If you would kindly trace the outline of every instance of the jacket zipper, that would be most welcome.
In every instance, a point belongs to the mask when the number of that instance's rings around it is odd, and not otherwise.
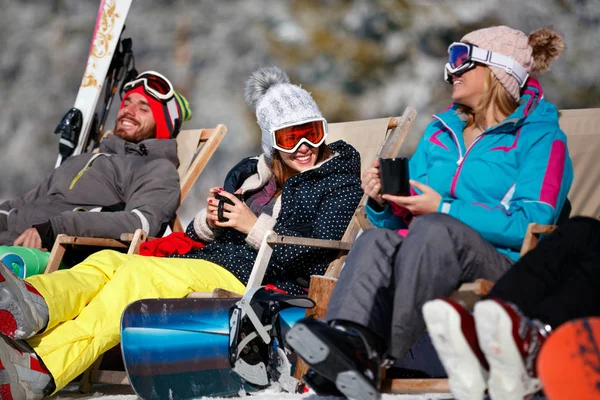
[[[466,158],[470,151],[473,147],[479,140],[485,136],[484,134],[480,134],[471,144],[467,150],[464,156],[457,162],[458,166],[458,168],[453,178],[450,191],[451,196],[456,197],[455,195],[455,191],[458,178],[462,169],[462,167]]]
[[[444,127],[450,131],[456,143],[459,155],[459,158],[457,162],[457,166],[458,164],[459,166],[463,159],[462,150],[460,144],[456,135],[452,129],[440,118],[434,114],[433,118],[438,120]]]
[[[76,183],[81,177],[91,166],[94,161],[99,157],[103,155],[109,156],[108,154],[102,153],[98,153],[94,155],[90,158],[90,159],[86,164],[83,169],[79,171],[77,175],[74,177],[69,187],[69,191],[70,189],[71,191]]]
[[[455,197],[455,191],[458,178],[462,169],[462,166],[466,157],[472,148],[485,134],[483,133],[476,137],[468,148],[463,157],[461,147],[456,134],[442,119],[434,115],[434,118],[441,122],[444,126],[444,127],[450,131],[456,143],[458,150],[459,154],[459,158],[456,163],[458,167],[452,180],[450,192],[451,196]]]

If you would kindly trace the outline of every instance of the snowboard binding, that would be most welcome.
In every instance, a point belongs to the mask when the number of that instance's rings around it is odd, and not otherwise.
[[[299,382],[291,375],[291,365],[286,356],[292,352],[284,341],[285,334],[288,328],[281,325],[278,317],[280,312],[288,307],[312,308],[316,305],[310,298],[289,295],[273,287],[257,287],[250,291],[230,309],[229,318],[230,323],[229,340],[229,361],[232,368],[243,380],[252,385],[266,387],[277,382],[285,392],[297,392]]]

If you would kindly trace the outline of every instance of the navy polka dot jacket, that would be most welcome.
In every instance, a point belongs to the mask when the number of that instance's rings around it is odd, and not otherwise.
[[[353,147],[340,140],[329,145],[335,156],[315,168],[291,177],[285,184],[281,196],[281,207],[273,229],[277,234],[289,236],[336,240],[341,239],[363,194],[360,178],[360,155]],[[328,265],[337,255],[338,251],[300,246],[275,246],[263,284],[271,283],[291,294],[306,294],[310,275],[316,274],[323,275]],[[247,283],[258,251],[246,242],[246,235],[233,229],[219,229],[213,241],[203,248],[180,257],[205,259],[220,265],[232,272],[241,282]],[[247,178],[257,171],[257,158],[249,158],[243,160],[231,170],[226,179],[224,189],[231,192],[240,187]],[[199,240],[192,221],[186,232],[193,240]]]

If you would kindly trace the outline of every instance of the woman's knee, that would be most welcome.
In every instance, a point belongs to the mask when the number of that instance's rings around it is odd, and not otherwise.
[[[372,249],[374,245],[381,243],[385,243],[396,242],[400,243],[402,239],[399,234],[392,230],[383,228],[373,228],[365,231],[358,237],[354,245],[353,244],[353,249],[357,248]]]
[[[593,218],[587,217],[577,216],[579,217],[574,217],[568,220],[564,223],[559,226],[560,230],[565,233],[574,234],[578,236],[593,236],[600,237],[600,221]]]
[[[133,257],[126,260],[122,263],[118,269],[118,273],[120,274],[139,275],[150,274],[151,267],[148,262],[142,258],[138,257]]]
[[[409,234],[414,235],[419,235],[419,237],[428,238],[441,238],[449,236],[449,232],[453,230],[453,228],[462,223],[453,217],[442,213],[431,213],[415,217],[410,225]]]

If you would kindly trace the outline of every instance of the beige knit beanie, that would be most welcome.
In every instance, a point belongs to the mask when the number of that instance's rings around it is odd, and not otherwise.
[[[461,42],[472,44],[482,49],[499,53],[511,57],[523,66],[528,73],[542,73],[548,70],[552,62],[560,56],[565,47],[562,36],[553,29],[546,28],[535,31],[528,36],[521,31],[505,26],[497,26],[474,31],[462,37]],[[501,68],[489,66],[492,72],[512,97],[518,102],[520,97],[520,86],[516,79]]]

